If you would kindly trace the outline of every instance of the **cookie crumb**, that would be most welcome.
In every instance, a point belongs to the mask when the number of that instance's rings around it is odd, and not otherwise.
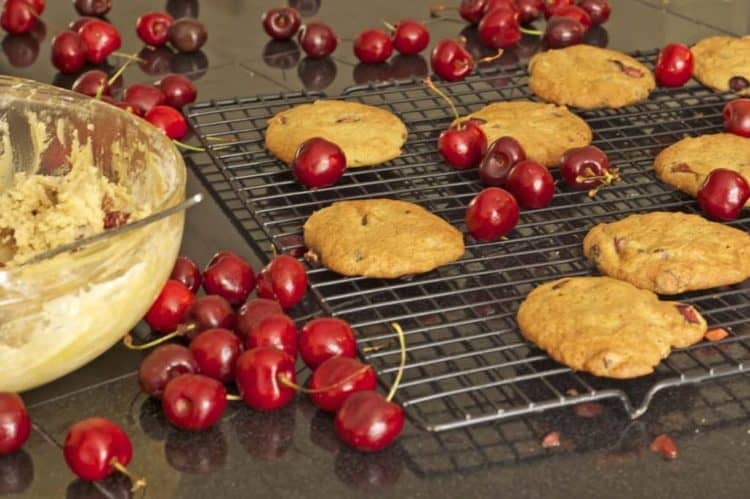
[[[650,448],[653,452],[657,452],[662,455],[665,459],[676,459],[678,456],[678,449],[673,439],[666,434],[661,434],[652,441]]]
[[[726,329],[722,328],[715,328],[707,331],[704,337],[707,341],[713,341],[711,342],[720,341],[730,336]]]
[[[553,431],[546,434],[543,438],[541,444],[542,448],[552,448],[560,446],[560,433],[556,431]]]
[[[686,321],[691,324],[699,324],[700,322],[696,310],[692,306],[683,304],[676,305],[678,310],[683,316]]]

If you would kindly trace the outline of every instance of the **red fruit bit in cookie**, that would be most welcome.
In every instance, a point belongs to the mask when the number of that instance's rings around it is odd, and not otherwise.
[[[700,320],[697,312],[692,306],[683,304],[678,304],[677,307],[678,311],[682,314],[684,318],[688,323],[695,324],[699,324]]]
[[[556,290],[560,289],[569,283],[570,279],[566,279],[559,282],[552,287],[552,289]]]
[[[732,92],[739,92],[746,89],[750,86],[750,81],[742,76],[735,76],[729,79],[729,86]]]
[[[619,70],[628,76],[635,78],[641,78],[644,76],[644,72],[634,67],[628,66],[618,60],[613,59],[611,62],[618,66]]]
[[[685,163],[681,163],[679,164],[671,167],[671,172],[676,173],[691,173],[695,174],[696,172],[695,171],[691,169],[689,165]]]
[[[614,246],[617,253],[622,253],[626,243],[626,239],[619,237],[615,237],[613,243],[614,241]]]
[[[674,459],[678,457],[678,449],[674,441],[666,434],[661,434],[652,441],[650,448],[653,452],[657,452],[662,455],[665,459]]]
[[[581,417],[588,418],[593,418],[597,417],[602,414],[604,408],[602,404],[595,402],[585,402],[578,404],[574,407],[576,415]]]
[[[130,214],[126,212],[120,211],[113,211],[105,213],[104,222],[104,229],[107,230],[119,227],[122,225],[126,224],[129,218]]]
[[[560,446],[560,432],[554,431],[545,435],[542,440],[541,445],[544,448],[552,448]]]
[[[722,340],[729,336],[729,334],[726,329],[722,328],[715,328],[707,331],[704,337],[707,341],[711,341],[713,342]]]

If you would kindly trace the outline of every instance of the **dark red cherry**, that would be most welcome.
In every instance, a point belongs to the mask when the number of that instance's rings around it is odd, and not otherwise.
[[[251,266],[240,256],[232,252],[225,251],[215,255],[209,263],[203,273],[203,287],[207,293],[217,294],[225,298],[233,305],[239,305],[245,301],[255,285],[255,275]]]
[[[246,337],[257,323],[270,315],[279,314],[283,314],[283,310],[279,304],[274,300],[259,298],[255,298],[249,300],[241,306],[238,312],[237,323],[237,331],[242,337]]]
[[[72,31],[64,31],[53,38],[51,53],[52,63],[60,72],[65,74],[76,73],[82,69],[86,63],[86,47],[78,34]]]
[[[459,15],[468,22],[474,24],[478,23],[482,18],[486,12],[487,0],[461,0],[459,7]]]
[[[470,203],[467,209],[465,220],[469,233],[476,239],[482,241],[494,241],[506,235],[515,227],[519,220],[519,208],[515,198],[506,190],[496,187],[489,187],[480,192]]]
[[[182,323],[186,316],[188,311],[195,300],[195,296],[185,285],[178,281],[168,279],[159,295],[146,314],[144,318],[153,331],[164,333],[168,333],[174,331]]]
[[[188,126],[185,118],[181,112],[169,106],[163,105],[155,105],[144,115],[144,119],[163,132],[168,138],[179,141],[187,135],[188,131]]]
[[[534,209],[543,208],[549,205],[554,194],[554,179],[547,168],[533,161],[528,160],[524,160],[513,166],[508,175],[505,187],[516,199],[521,206],[528,209]]]
[[[197,96],[197,91],[191,80],[181,74],[176,74],[172,73],[163,77],[156,85],[165,94],[166,104],[177,109],[182,109],[182,107],[195,101]]]
[[[723,119],[724,127],[727,132],[741,136],[750,138],[750,99],[735,99],[726,104],[723,109]]]
[[[507,48],[517,44],[520,40],[522,35],[520,29],[518,17],[518,12],[503,8],[491,11],[483,17],[478,26],[478,30],[481,41],[486,46],[494,49]]]
[[[553,10],[562,6],[567,6],[574,5],[574,0],[544,0],[545,18],[549,19],[552,15]]]
[[[174,18],[165,12],[156,11],[143,14],[136,20],[136,33],[141,40],[148,45],[155,47],[165,45],[169,39],[169,30],[174,22]]]
[[[261,411],[268,411],[280,408],[291,402],[295,394],[295,389],[284,383],[292,384],[296,382],[295,360],[283,351],[272,347],[257,347],[242,354],[237,361],[236,370],[236,383],[240,394],[246,404],[253,409]]]
[[[354,331],[348,323],[338,318],[317,318],[306,323],[300,332],[298,343],[298,350],[302,359],[309,368],[315,369],[326,360],[335,356],[342,356],[354,358],[356,354],[356,343]]]
[[[75,0],[73,1],[76,11],[83,16],[94,16],[101,17],[107,14],[111,8],[112,0]]]
[[[335,431],[344,443],[359,451],[368,452],[377,452],[389,446],[402,432],[404,424],[404,416],[403,409],[397,404],[388,401],[375,391],[360,391],[349,396],[344,402],[335,417]]]
[[[190,53],[199,51],[206,42],[208,37],[206,29],[203,23],[196,19],[189,17],[184,17],[174,21],[174,23],[169,27],[168,34],[170,44],[177,50],[184,53]]]
[[[399,21],[392,36],[393,47],[402,55],[416,55],[423,51],[428,45],[430,41],[430,36],[429,32],[423,24],[413,20],[407,19]]]
[[[487,147],[487,140],[485,135],[480,126],[473,121],[469,120],[455,124],[441,133],[438,142],[438,149],[445,161],[458,170],[463,170],[476,166],[482,159]]]
[[[573,45],[580,44],[583,40],[586,31],[583,25],[576,20],[566,17],[551,17],[547,24],[543,39],[548,47],[553,49],[562,48]]]
[[[569,186],[578,189],[594,189],[602,186],[611,184],[616,178],[610,172],[609,159],[603,151],[595,146],[585,146],[585,147],[570,149],[561,157],[560,171],[564,181]]]
[[[718,168],[710,172],[703,182],[698,192],[698,202],[703,212],[713,219],[724,221],[730,221],[738,218],[742,209],[750,197],[750,187],[744,177],[734,170]]]
[[[356,38],[353,45],[355,55],[362,62],[368,64],[376,64],[386,61],[391,55],[393,51],[393,45],[390,37],[385,31],[374,29],[362,31]]]
[[[286,7],[280,8],[273,8],[263,13],[261,19],[263,27],[267,34],[272,38],[278,40],[287,40],[293,37],[299,31],[301,20],[299,12],[295,9]]]
[[[29,1],[25,0],[5,0],[0,17],[0,25],[4,30],[10,34],[18,35],[28,33],[34,28],[38,21],[38,15]]]
[[[196,263],[191,259],[185,256],[181,256],[177,258],[171,274],[170,279],[176,280],[182,282],[191,292],[196,293],[200,288],[202,281],[202,274]]]
[[[572,19],[579,22],[583,27],[586,32],[592,25],[592,21],[587,11],[576,5],[566,5],[554,7],[549,10],[550,14],[549,18],[560,17]]]
[[[212,378],[197,374],[183,374],[173,379],[167,384],[162,397],[162,405],[166,418],[175,426],[181,429],[195,431],[207,429],[217,423],[223,414],[227,405],[226,390],[223,384]]]
[[[4,392],[0,392],[0,456],[12,453],[18,451],[26,443],[31,431],[31,422],[25,405],[20,396],[14,393]]]
[[[189,349],[183,346],[175,344],[165,344],[157,347],[152,351],[141,361],[138,371],[138,381],[143,392],[155,398],[160,398],[168,382],[179,375],[198,373],[198,365],[193,355]]]
[[[336,356],[325,361],[316,368],[309,381],[308,388],[312,390],[311,399],[314,404],[322,410],[335,413],[352,393],[368,390],[376,390],[377,380],[374,369],[370,366],[348,357]]]
[[[483,185],[500,187],[504,185],[509,172],[515,164],[526,159],[525,152],[519,142],[513,138],[506,136],[495,140],[488,148],[486,153],[479,166],[479,172],[480,180]]]
[[[611,6],[609,0],[579,0],[578,5],[589,14],[591,21],[593,25],[600,25],[606,23],[611,14]]]
[[[68,30],[78,33],[81,27],[88,22],[94,20],[101,20],[96,17],[85,16],[75,19],[68,24]]]
[[[140,115],[144,115],[156,106],[164,105],[166,98],[163,92],[155,86],[141,83],[134,83],[129,85],[124,89],[123,96],[123,101],[134,107]]]
[[[87,49],[86,54],[87,61],[92,64],[97,65],[103,63],[109,55],[120,48],[121,44],[121,38],[117,29],[112,25],[104,21],[96,19],[85,23],[79,29],[78,33]]]
[[[200,374],[213,378],[223,383],[228,383],[234,380],[236,361],[242,351],[242,345],[240,340],[231,330],[218,328],[205,330],[196,336],[190,343],[190,349],[198,365]]]
[[[245,338],[245,348],[248,350],[258,347],[273,347],[281,350],[288,354],[292,358],[296,359],[297,349],[297,330],[294,322],[289,316],[279,313],[275,313],[265,317],[255,323]]]
[[[303,26],[298,34],[298,42],[305,53],[311,58],[323,58],[333,53],[338,45],[338,39],[335,33],[328,25],[318,22],[312,22]]]
[[[296,152],[292,165],[293,172],[298,181],[308,188],[312,189],[326,187],[333,185],[339,181],[346,169],[346,158],[344,152],[335,144],[320,137],[316,137],[307,140],[300,145]]]
[[[654,74],[659,85],[667,87],[681,87],[691,79],[694,65],[692,53],[689,47],[683,44],[676,43],[672,43],[665,46],[660,52],[657,59],[654,70]]]
[[[89,96],[94,97],[98,95],[111,96],[111,88],[108,82],[109,77],[104,71],[98,70],[90,70],[81,74],[74,82],[72,86],[72,90]]]
[[[126,466],[132,458],[133,449],[130,440],[125,432],[113,422],[103,418],[93,417],[74,424],[70,429],[64,441],[63,450],[64,457],[69,467],[76,475],[85,480],[96,481],[103,479],[117,471],[116,466]]]
[[[201,332],[209,329],[220,328],[233,330],[237,321],[237,318],[231,305],[226,299],[218,295],[205,295],[197,298],[188,311],[185,323],[185,335],[190,341]]]
[[[516,0],[516,4],[519,10],[519,20],[521,24],[528,24],[538,19],[543,16],[545,9],[544,0]]]
[[[471,56],[462,45],[453,40],[448,39],[439,41],[433,49],[431,56],[431,63],[434,73],[446,81],[453,82],[462,80],[472,72],[474,68],[474,62]]]
[[[284,309],[291,308],[301,301],[305,294],[307,287],[307,276],[304,266],[296,259],[287,255],[278,255],[258,274],[256,289],[259,297],[277,300]]]
[[[25,2],[31,6],[35,14],[39,16],[43,13],[46,7],[46,0],[25,0]]]
[[[742,92],[750,86],[750,80],[742,76],[734,76],[729,79],[728,85],[731,91],[737,93]]]

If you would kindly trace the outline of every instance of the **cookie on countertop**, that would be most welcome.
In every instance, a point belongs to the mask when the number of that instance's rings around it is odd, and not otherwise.
[[[275,156],[288,164],[292,162],[299,146],[309,138],[320,137],[339,145],[346,157],[348,167],[372,166],[399,157],[408,134],[406,126],[399,118],[390,112],[373,106],[352,102],[333,100],[319,100],[309,104],[302,104],[281,112],[269,119],[265,137],[266,147]]]
[[[750,95],[750,35],[741,38],[726,36],[714,36],[702,40],[695,44],[691,49],[694,59],[694,67],[693,74],[695,78],[703,84],[717,90],[726,92],[730,90],[741,95]]]
[[[511,136],[519,142],[525,151],[527,158],[549,167],[558,164],[563,153],[569,149],[589,145],[592,139],[592,132],[586,122],[563,106],[553,104],[528,101],[510,101],[491,104],[467,116],[480,122],[481,127],[490,143],[503,136]]]
[[[309,251],[307,257],[318,261],[330,270],[346,276],[362,276],[376,278],[394,278],[427,272],[458,259],[464,254],[464,243],[462,233],[444,220],[416,204],[390,199],[370,199],[337,202],[312,214],[304,225],[304,241]]]
[[[660,294],[676,294],[694,290],[706,289],[739,283],[750,277],[750,234],[723,224],[709,221],[698,215],[667,212],[653,212],[645,214],[631,215],[617,222],[600,224],[591,229],[583,240],[584,255],[595,264],[601,272],[611,277],[629,282],[637,287],[650,290]]]
[[[659,178],[663,181],[690,195],[695,196],[706,177],[713,169],[722,168],[736,171],[750,183],[750,139],[727,133],[719,133],[694,137],[688,137],[681,140],[661,151],[655,159],[654,167]],[[745,205],[750,206],[750,201]]]
[[[667,357],[673,347],[682,348],[701,341],[707,329],[706,320],[691,306],[675,302],[660,301],[656,294],[610,277],[573,277],[560,279],[540,285],[530,293],[520,307],[517,316],[518,324],[524,336],[549,354],[553,359],[576,370],[589,372],[597,376],[622,379],[642,376],[651,373],[661,360]]]
[[[650,69],[635,59],[620,52],[582,44],[560,49],[544,51],[532,57],[529,63],[529,88],[538,96],[548,101],[584,109],[607,108],[620,108],[646,99],[655,87],[655,81]]]

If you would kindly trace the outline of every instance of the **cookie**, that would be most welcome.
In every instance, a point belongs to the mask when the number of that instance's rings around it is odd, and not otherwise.
[[[741,174],[750,183],[750,139],[727,133],[720,133],[693,137],[685,138],[661,151],[655,159],[654,167],[659,178],[663,181],[690,195],[695,196],[706,177],[712,170],[719,168],[734,170]],[[745,205],[750,206],[750,201]]]
[[[521,144],[528,158],[545,166],[557,165],[564,152],[571,148],[587,146],[592,141],[592,133],[585,121],[564,107],[553,104],[528,101],[511,101],[491,104],[466,117],[478,121],[489,143],[503,136],[511,136]]]
[[[740,38],[725,36],[715,36],[704,39],[690,48],[694,58],[694,65],[693,76],[704,85],[720,91],[732,91],[741,95],[750,95],[750,35]]]
[[[661,360],[667,357],[673,347],[680,348],[699,342],[708,328],[702,316],[691,306],[675,302],[660,301],[655,293],[637,288],[631,284],[608,277],[574,277],[561,279],[540,285],[529,294],[518,311],[517,322],[524,336],[549,354],[553,359],[574,369],[609,378],[633,378],[651,373]]]
[[[408,133],[404,124],[397,116],[383,109],[358,103],[332,100],[320,100],[310,104],[302,104],[277,114],[268,121],[265,139],[267,149],[275,156],[288,164],[292,162],[299,146],[308,139],[315,137],[321,137],[338,145],[344,152],[348,167],[359,167],[376,165],[400,156],[402,147],[406,140]]]
[[[427,272],[445,264],[458,260],[465,253],[462,233],[441,218],[412,203],[389,199],[371,199],[338,202],[314,213],[304,224],[304,242],[309,250],[307,257],[319,262],[334,272],[347,276],[362,276],[376,278],[394,278]]]
[[[634,58],[619,52],[587,45],[576,45],[562,49],[545,51],[533,56],[529,63],[529,88],[541,98],[558,104],[572,106],[584,109],[605,108],[620,108],[646,99],[655,87],[655,80],[649,69]]]
[[[719,223],[711,222],[697,215],[666,212],[654,212],[646,214],[629,216],[617,222],[596,225],[586,236],[583,243],[584,254],[606,275],[661,294],[676,294],[694,290],[706,289],[739,283],[750,277],[750,235],[743,231]]]

